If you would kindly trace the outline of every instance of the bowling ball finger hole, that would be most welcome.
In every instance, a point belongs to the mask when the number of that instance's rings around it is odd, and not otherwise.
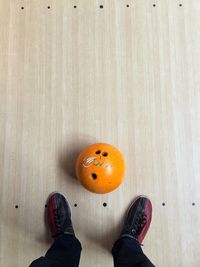
[[[92,177],[95,181],[97,178],[97,174],[96,173],[92,173]]]
[[[101,152],[101,150],[97,150],[96,153],[96,154],[100,154]]]
[[[102,155],[105,157],[109,156],[108,155],[107,151],[106,153],[105,151]]]

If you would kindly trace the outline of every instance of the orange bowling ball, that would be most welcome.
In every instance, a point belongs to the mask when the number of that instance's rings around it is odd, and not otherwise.
[[[110,192],[116,189],[121,183],[124,177],[125,173],[125,161],[123,156],[119,150],[113,146],[108,144],[101,143],[97,143],[89,146],[84,149],[79,156],[76,163],[76,172],[78,179],[83,186],[88,190],[95,193],[102,194]]]

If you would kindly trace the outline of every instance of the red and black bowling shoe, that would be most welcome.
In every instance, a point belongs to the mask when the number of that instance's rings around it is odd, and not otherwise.
[[[128,212],[121,235],[121,237],[130,237],[135,239],[141,244],[145,237],[150,225],[152,217],[152,206],[151,202],[148,198],[143,196],[139,196],[131,205],[128,211]]]
[[[67,234],[74,235],[73,224],[72,226],[71,215],[71,210],[69,205],[67,201],[63,195],[59,193],[54,193],[52,194],[51,194],[48,200],[47,207],[48,205],[48,220],[50,228],[52,235],[53,238],[55,238],[62,234]]]

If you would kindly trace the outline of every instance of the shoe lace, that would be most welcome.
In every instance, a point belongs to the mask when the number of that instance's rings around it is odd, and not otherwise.
[[[53,209],[54,217],[55,223],[56,221],[57,230],[60,231],[61,229],[61,223],[58,209]]]
[[[147,222],[147,215],[144,213],[140,213],[137,217],[134,223],[132,231],[133,235],[136,236],[140,234],[143,228]]]

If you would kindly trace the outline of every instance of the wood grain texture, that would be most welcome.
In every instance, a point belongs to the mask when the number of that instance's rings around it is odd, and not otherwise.
[[[27,267],[31,261],[45,253],[50,243],[44,221],[44,208],[47,197],[53,191],[59,191],[65,194],[72,206],[74,227],[83,247],[80,266],[109,267],[113,265],[110,250],[118,234],[123,216],[130,202],[139,194],[146,194],[151,198],[154,210],[152,226],[145,241],[144,251],[158,267],[198,267],[200,260],[199,252],[200,230],[200,196],[199,192],[200,180],[200,43],[200,0],[125,1],[120,0],[100,1],[68,1],[64,0],[50,1],[28,1],[0,0],[0,266],[13,267]],[[119,148],[125,156],[127,165],[126,179],[120,188],[111,194],[97,195],[87,192],[74,178],[74,165],[77,155],[84,146],[98,141],[111,143]],[[103,202],[107,202],[109,206],[103,207]],[[74,203],[79,204],[75,209]]]

